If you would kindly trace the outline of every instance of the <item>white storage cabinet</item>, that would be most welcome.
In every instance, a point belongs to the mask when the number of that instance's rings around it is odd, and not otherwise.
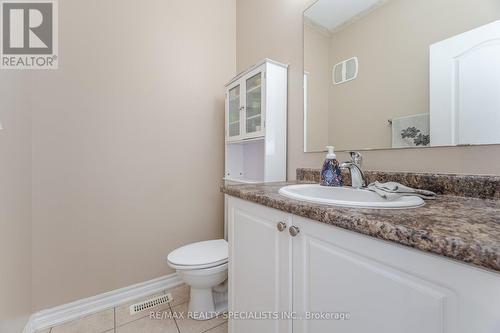
[[[225,179],[240,182],[261,182],[282,181],[286,180],[287,100],[287,65],[266,59],[260,63],[241,73],[230,81],[226,86],[225,101],[225,138],[226,150]]]

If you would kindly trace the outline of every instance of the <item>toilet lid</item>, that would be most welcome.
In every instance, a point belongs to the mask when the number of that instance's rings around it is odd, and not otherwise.
[[[200,242],[187,245],[179,248],[171,252],[168,256],[168,261],[172,264],[180,266],[197,266],[218,265],[227,262],[228,258],[228,243],[223,238],[218,240],[213,240]]]

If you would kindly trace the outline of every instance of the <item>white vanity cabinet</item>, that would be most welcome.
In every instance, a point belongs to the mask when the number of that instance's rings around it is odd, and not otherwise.
[[[291,216],[279,211],[250,204],[233,198],[228,198],[228,219],[229,257],[237,259],[229,261],[229,288],[231,292],[229,298],[229,308],[236,314],[246,315],[252,312],[290,312],[292,308],[291,290],[292,286],[292,240],[288,235],[286,227],[291,224]],[[230,331],[239,333],[272,332],[280,333],[291,332],[293,324],[288,320],[256,320],[252,317],[245,320],[230,320]],[[282,223],[283,232],[278,232],[277,223]]]
[[[325,332],[358,333],[370,332],[375,333],[500,333],[500,274],[455,261],[310,220],[228,196],[227,200],[230,255],[229,276],[230,311],[266,311],[283,312],[291,311],[296,316],[315,315],[338,316],[349,319],[326,319],[308,320],[290,319],[278,321],[268,320],[252,320],[246,321],[231,319],[229,332],[236,333],[265,332],[321,333]],[[290,235],[289,230],[293,225],[300,232],[294,237]],[[285,223],[288,227],[280,232],[277,227],[280,222]]]

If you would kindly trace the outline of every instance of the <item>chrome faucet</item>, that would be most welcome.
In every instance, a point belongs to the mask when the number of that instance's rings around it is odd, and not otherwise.
[[[350,174],[351,180],[351,186],[354,188],[359,189],[364,187],[368,185],[366,181],[365,177],[361,168],[362,160],[362,155],[358,152],[353,151],[349,153],[351,157],[351,161],[345,162],[340,165],[340,169],[348,169]]]

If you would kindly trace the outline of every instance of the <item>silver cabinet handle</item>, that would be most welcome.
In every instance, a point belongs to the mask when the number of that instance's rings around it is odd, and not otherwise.
[[[300,231],[299,227],[295,226],[291,226],[289,229],[289,232],[292,237],[296,237],[299,233]]]
[[[280,222],[277,224],[277,228],[279,232],[283,232],[286,228],[287,227],[286,223],[282,222]]]

